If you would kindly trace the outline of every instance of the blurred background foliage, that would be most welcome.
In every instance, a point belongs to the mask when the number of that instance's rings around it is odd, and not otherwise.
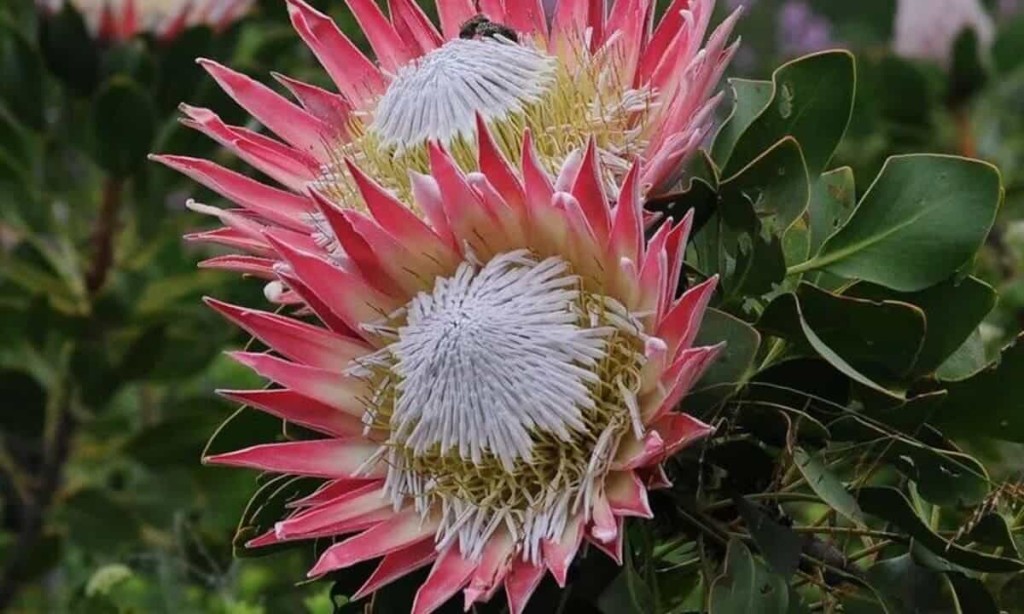
[[[213,198],[191,182],[144,158],[149,151],[208,157],[237,170],[242,168],[212,143],[176,122],[179,101],[211,108],[231,123],[245,119],[194,63],[194,57],[211,57],[265,81],[273,70],[322,84],[324,77],[289,26],[282,0],[262,0],[252,15],[219,36],[199,27],[166,44],[142,37],[121,45],[100,47],[89,36],[80,17],[69,9],[41,21],[31,0],[4,0],[0,6],[0,557],[0,603],[25,612],[332,612],[336,604],[329,584],[296,584],[308,564],[308,553],[289,551],[259,559],[233,558],[231,537],[256,485],[255,477],[199,464],[208,436],[235,408],[210,392],[216,387],[245,388],[259,383],[221,353],[248,341],[198,300],[208,293],[239,304],[258,304],[262,291],[259,282],[195,268],[200,249],[180,238],[199,223],[183,207],[187,198]],[[768,79],[774,65],[802,54],[839,46],[857,52],[858,87],[853,121],[833,166],[852,165],[859,181],[870,181],[890,154],[914,151],[960,153],[992,161],[1000,167],[1008,194],[976,274],[1001,290],[1002,298],[982,329],[991,355],[1024,325],[1024,16],[993,0],[988,7],[999,15],[997,40],[989,53],[964,34],[949,67],[898,58],[889,51],[895,0],[750,0],[739,30],[745,43],[729,74],[738,79]],[[357,44],[365,43],[341,2],[312,2],[333,15]],[[273,420],[232,423],[249,443],[281,427]],[[1003,459],[1006,474],[1020,466],[1014,447],[982,452]],[[621,611],[612,600],[597,605],[606,612]],[[738,2],[719,0],[721,13]]]

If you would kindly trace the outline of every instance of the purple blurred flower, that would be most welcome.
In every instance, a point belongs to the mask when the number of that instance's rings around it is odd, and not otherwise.
[[[998,7],[998,12],[1001,17],[1011,17],[1017,15],[1024,7],[1024,1],[1020,0],[999,0]]]
[[[831,23],[812,8],[806,0],[787,0],[777,14],[777,31],[779,47],[783,54],[789,56],[801,55],[824,49],[834,45]]]

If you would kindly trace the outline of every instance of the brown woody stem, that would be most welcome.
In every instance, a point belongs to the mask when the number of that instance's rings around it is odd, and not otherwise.
[[[93,259],[90,267],[86,275],[86,287],[90,297],[95,296],[106,282],[114,260],[114,244],[118,227],[118,217],[122,202],[124,184],[123,180],[109,176],[104,182],[101,206],[92,237],[93,253]]]

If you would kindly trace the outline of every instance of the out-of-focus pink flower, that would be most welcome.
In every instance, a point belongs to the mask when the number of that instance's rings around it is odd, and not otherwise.
[[[489,600],[503,587],[512,613],[519,614],[546,572],[564,587],[570,566],[585,542],[622,563],[625,517],[652,517],[647,491],[669,485],[661,464],[680,450],[710,435],[714,429],[677,408],[723,346],[692,346],[717,281],[713,278],[676,297],[692,215],[644,240],[640,162],[627,169],[616,206],[609,208],[596,142],[592,140],[581,159],[566,162],[553,182],[540,164],[534,139],[527,133],[521,167],[505,161],[495,135],[480,120],[480,172],[463,173],[454,157],[435,144],[428,145],[429,175],[416,176],[416,209],[427,213],[424,221],[372,179],[351,169],[368,216],[317,200],[349,260],[344,268],[313,252],[291,232],[265,232],[283,260],[274,271],[317,315],[318,324],[210,300],[210,305],[272,348],[273,353],[239,352],[233,356],[280,388],[223,392],[225,396],[323,434],[322,438],[284,443],[267,443],[207,458],[206,462],[325,479],[320,490],[290,505],[289,514],[248,546],[268,546],[296,540],[334,540],[308,574],[318,576],[378,558],[381,563],[354,597],[359,599],[422,567],[432,566],[410,609],[415,614],[430,613],[463,589],[466,607]]]
[[[979,0],[899,0],[895,19],[893,48],[897,54],[906,58],[925,60],[948,66],[952,58],[953,48],[957,38],[967,29],[973,29],[977,35],[981,49],[990,48],[995,36],[995,24]]]
[[[300,104],[295,104],[256,81],[210,60],[200,62],[234,99],[280,139],[225,123],[210,110],[183,105],[184,122],[212,137],[286,189],[264,185],[205,160],[169,155],[155,158],[212,188],[242,208],[232,211],[195,206],[221,219],[227,227],[196,237],[242,249],[248,256],[220,258],[206,264],[270,277],[275,250],[263,233],[270,226],[305,237],[311,246],[339,257],[337,241],[309,192],[316,191],[339,209],[363,209],[353,168],[358,168],[407,202],[418,188],[418,175],[428,171],[428,144],[445,148],[463,171],[479,171],[477,126],[481,121],[493,134],[502,154],[517,167],[523,159],[523,135],[530,129],[540,170],[552,177],[566,164],[579,165],[586,145],[593,140],[602,163],[602,184],[613,201],[624,175],[637,158],[646,161],[640,183],[645,193],[663,191],[680,180],[683,166],[712,130],[719,79],[737,46],[729,41],[737,13],[721,24],[704,43],[714,6],[714,0],[674,0],[656,24],[652,0],[618,0],[606,14],[601,0],[560,0],[549,23],[540,0],[503,1],[439,0],[440,29],[410,0],[390,0],[387,15],[371,0],[346,0],[374,50],[376,62],[365,57],[328,17],[301,0],[287,0],[292,23],[337,86],[332,92],[280,75],[274,75]]]
[[[206,25],[219,31],[244,15],[253,5],[254,0],[37,0],[37,4],[48,12],[59,11],[67,2],[81,12],[94,35],[101,40],[110,41],[126,40],[142,33],[150,32],[163,41],[172,39],[189,26]]]

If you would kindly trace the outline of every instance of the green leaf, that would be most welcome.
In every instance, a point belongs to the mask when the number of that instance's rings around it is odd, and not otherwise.
[[[919,433],[922,427],[929,422],[937,409],[945,400],[947,394],[945,389],[931,393],[918,395],[894,407],[889,403],[887,399],[883,399],[883,407],[877,408],[871,404],[865,402],[864,414],[887,425],[897,429],[903,433],[915,436]]]
[[[954,382],[966,380],[982,371],[990,362],[985,344],[980,329],[975,329],[965,342],[936,370],[935,374],[937,379],[944,382]]]
[[[3,255],[0,259],[0,275],[3,279],[24,289],[28,295],[36,295],[45,297],[53,308],[62,312],[70,314],[84,314],[88,308],[82,297],[77,295],[74,288],[69,287],[64,279],[31,263],[27,260]]]
[[[718,205],[718,199],[717,188],[703,179],[693,178],[686,190],[649,199],[644,204],[645,209],[649,211],[662,214],[665,218],[678,222],[690,211],[694,212],[692,233],[696,234],[700,232],[711,218]]]
[[[145,378],[157,365],[167,340],[166,329],[165,325],[156,325],[146,329],[134,339],[125,351],[123,358],[119,362],[117,370],[122,381],[127,382],[132,380]]]
[[[965,342],[995,305],[997,294],[991,286],[973,276],[960,280],[952,278],[930,288],[915,293],[897,293],[878,285],[860,283],[852,287],[845,295],[875,301],[899,301],[917,306],[925,313],[927,330],[924,342],[914,368],[915,372],[924,374],[933,372]]]
[[[796,447],[793,451],[793,459],[796,466],[812,490],[826,503],[837,512],[852,522],[860,526],[864,526],[864,519],[863,514],[856,500],[837,477],[824,464],[821,460],[800,447]]]
[[[949,611],[941,607],[949,605],[943,594],[943,579],[940,574],[917,563],[910,553],[881,561],[872,566],[867,575],[867,581],[882,595],[891,611],[898,612],[920,612]]]
[[[774,402],[769,399],[758,398],[751,395],[751,398],[743,398],[737,404],[737,424],[760,440],[774,447],[784,447],[796,437],[797,441],[823,446],[829,439],[829,431],[820,421],[800,409]]]
[[[755,559],[746,545],[735,539],[728,543],[725,566],[722,574],[712,583],[707,609],[710,614],[785,614],[789,607],[789,594],[787,584],[781,576],[771,573],[764,564]]]
[[[1013,576],[1002,586],[999,592],[999,598],[1001,603],[1008,604],[1017,604],[1024,603],[1024,572]]]
[[[877,105],[880,116],[876,121],[890,123],[889,131],[897,135],[912,131],[930,130],[935,104],[935,94],[927,76],[921,69],[920,65],[893,55],[888,55],[880,59],[872,69],[878,75],[869,94]]]
[[[260,487],[249,502],[241,518],[233,540],[234,556],[239,557],[260,557],[279,551],[283,548],[275,546],[250,550],[244,546],[248,541],[265,533],[273,528],[275,523],[287,517],[289,513],[288,503],[313,492],[323,481],[315,478],[281,475],[272,477]]]
[[[83,96],[89,95],[98,86],[99,64],[98,48],[89,32],[84,19],[71,3],[65,3],[59,12],[42,20],[40,43],[47,66],[59,79],[63,80],[72,91]]]
[[[146,160],[146,156],[151,149],[156,129],[156,116],[152,101],[146,92],[134,82],[119,75],[107,82],[98,93],[93,103],[92,113],[94,153],[97,163],[106,171],[119,178],[124,178],[134,173]]]
[[[838,230],[850,217],[856,204],[856,189],[853,171],[848,167],[842,167],[820,175],[812,186],[808,212],[810,231],[810,254],[817,254],[826,239]]]
[[[132,435],[123,445],[123,451],[133,459],[152,468],[167,468],[179,466],[185,461],[192,462],[201,457],[209,433],[217,429],[219,418],[225,414],[223,404],[219,399],[207,398],[187,398],[170,406],[166,419],[156,424],[147,427]]]
[[[235,451],[253,445],[273,442],[281,436],[282,430],[282,421],[263,412],[243,406],[237,410],[226,420],[221,424],[210,438],[202,453],[203,457]]]
[[[743,234],[739,236],[735,246],[735,259],[733,265],[723,279],[721,284],[725,293],[724,304],[735,304],[744,302],[747,298],[763,296],[772,292],[785,280],[786,264],[780,237],[775,235],[766,238],[759,232],[751,235]]]
[[[1024,443],[1024,413],[1020,408],[1024,394],[1024,337],[1018,337],[1015,343],[1004,350],[998,363],[970,378],[950,385],[948,399],[936,413],[933,422],[949,436],[976,437],[986,437]]]
[[[22,583],[30,583],[42,577],[56,568],[64,561],[62,557],[65,547],[65,538],[61,535],[47,532],[37,541],[28,557],[14,575],[14,579]],[[16,537],[0,532],[0,560],[7,561],[9,555],[7,551]]]
[[[753,80],[734,78],[728,80],[733,92],[734,105],[730,115],[722,125],[715,138],[712,150],[712,158],[719,167],[723,167],[730,157],[737,142],[744,132],[757,117],[765,110],[773,95],[773,84],[769,81]]]
[[[976,571],[992,573],[1007,573],[1019,571],[1024,568],[1024,563],[1007,558],[994,556],[971,550],[947,541],[932,531],[924,521],[916,514],[910,502],[900,491],[886,487],[866,487],[859,492],[858,500],[865,513],[887,520],[906,533],[933,554],[954,564]]]
[[[852,112],[856,78],[853,55],[844,51],[830,51],[799,58],[780,67],[772,74],[773,92],[769,103],[737,140],[728,162],[718,159],[729,176],[745,166],[783,137],[792,136],[800,143],[810,176],[815,177],[825,169],[846,129]]]
[[[1000,73],[1010,73],[1020,66],[1024,59],[1024,14],[1018,16],[1000,30],[992,48],[992,55],[995,67]]]
[[[727,474],[726,483],[737,492],[758,492],[769,487],[774,476],[775,460],[759,442],[750,440],[719,441],[712,438],[705,456],[709,463]]]
[[[102,67],[102,76],[105,81],[119,75],[138,84],[147,91],[151,91],[156,69],[156,63],[145,42],[139,38],[134,40],[122,43],[106,52],[103,57]]]
[[[997,604],[995,600],[987,588],[980,580],[955,573],[951,573],[947,575],[953,588],[959,611],[966,614],[999,614],[1003,611]]]
[[[798,568],[805,540],[789,527],[784,526],[768,516],[759,506],[741,497],[735,498],[737,509],[759,550],[774,572],[788,581]]]
[[[963,507],[977,505],[983,502],[989,494],[990,479],[984,466],[976,459],[959,451],[941,449],[895,433],[886,428],[855,414],[848,414],[828,425],[836,441],[885,442],[881,457],[917,484],[918,495],[923,499],[937,505],[952,507]]]
[[[88,550],[111,554],[122,548],[129,549],[139,541],[142,525],[131,509],[107,492],[96,488],[78,491],[64,503],[63,510],[69,529],[70,540]]]
[[[907,372],[914,363],[923,340],[925,329],[924,314],[918,309],[905,303],[865,301],[831,294],[805,283],[800,286],[797,294],[785,294],[775,299],[766,309],[757,325],[759,329],[792,341],[805,342],[837,369],[862,384],[886,394],[892,394],[875,381],[874,375],[897,377]]]
[[[819,254],[807,262],[789,269],[791,274],[822,270],[850,279],[859,279],[904,292],[920,291],[946,280],[966,264],[980,248],[992,225],[1002,196],[999,173],[993,166],[983,162],[948,156],[930,155],[910,155],[890,158],[845,225],[825,242]]]
[[[755,209],[755,203],[738,186],[728,189],[729,195],[720,199],[717,213],[699,237],[700,260],[708,270],[713,270],[722,276],[723,305],[735,305],[744,303],[747,299],[768,294],[785,280],[786,266],[780,235],[766,231]]]
[[[1021,555],[1016,543],[1009,523],[1005,517],[997,513],[988,513],[981,517],[967,535],[973,541],[990,546],[1001,549],[1004,554],[1020,559]]]
[[[608,614],[643,614],[654,610],[654,597],[651,590],[632,564],[632,556],[626,550],[624,569],[607,588],[603,591],[598,599],[597,604],[601,612]]]
[[[31,134],[14,116],[9,110],[0,105],[0,162],[4,167],[0,172],[0,181],[13,181],[26,186],[32,182],[30,170],[35,160],[38,156],[38,147]]]
[[[0,431],[9,436],[28,441],[38,441],[44,434],[47,397],[45,388],[26,371],[0,367],[0,396],[10,410],[0,413]]]
[[[724,312],[711,308],[706,311],[702,324],[694,343],[698,346],[705,345],[715,345],[722,342],[727,343],[718,358],[706,371],[694,389],[684,400],[688,412],[692,413],[696,410],[709,408],[733,394],[737,388],[747,381],[753,372],[753,363],[761,342],[760,334],[748,324]]]
[[[720,192],[724,207],[738,199],[743,198],[750,202],[765,231],[772,234],[782,234],[806,211],[810,193],[809,178],[801,149],[796,140],[786,136],[735,174],[722,182]]]
[[[204,294],[218,290],[223,284],[223,277],[212,271],[201,271],[160,277],[145,286],[142,293],[133,302],[136,314],[141,317],[150,317],[160,313],[179,313],[181,304],[189,302],[198,302]]]
[[[0,20],[0,104],[4,105],[25,125],[38,129],[43,127],[44,123],[43,111],[46,106],[44,102],[43,76],[44,72],[41,60],[30,43],[21,33],[5,20]]]
[[[101,595],[108,595],[115,586],[133,577],[134,573],[130,568],[122,564],[110,564],[102,567],[95,571],[88,581],[85,587],[85,596],[90,597]]]
[[[893,394],[856,369],[826,344],[805,319],[795,294],[787,293],[775,299],[767,308],[757,326],[769,334],[792,340],[803,340],[820,356],[830,364],[853,380],[887,395]]]
[[[195,62],[196,57],[212,57],[214,37],[212,31],[205,27],[194,27],[188,29],[172,41],[162,51],[158,58],[157,72],[159,79],[157,89],[157,98],[160,109],[170,111],[184,100],[194,101],[197,88],[203,87],[207,80],[202,78],[205,72]]]
[[[782,242],[786,265],[792,263],[798,263],[806,261],[810,255],[810,233],[805,218],[799,218],[795,222],[786,232],[783,236]]]

